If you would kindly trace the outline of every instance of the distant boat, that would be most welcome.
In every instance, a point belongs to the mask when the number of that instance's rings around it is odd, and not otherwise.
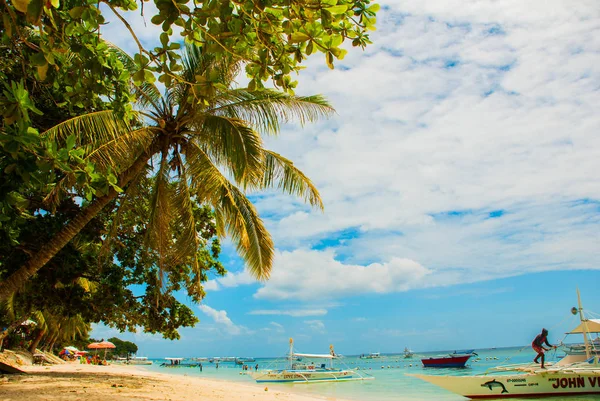
[[[147,359],[149,358],[145,357],[134,357],[128,358],[118,357],[117,359],[112,361],[113,363],[125,365],[151,365],[154,363],[151,361]]]
[[[132,357],[134,358],[130,358],[126,363],[130,365],[151,365],[154,363],[151,361],[147,359],[149,358],[145,357]]]
[[[409,359],[413,357],[414,356],[414,352],[407,347],[405,347],[404,352],[404,358]]]
[[[159,366],[164,367],[198,367],[200,363],[183,363],[183,360],[185,360],[185,358],[173,358],[167,357],[169,358],[164,358],[169,362],[167,363],[163,363]]]
[[[250,357],[245,357],[241,358],[236,358],[235,360],[235,364],[240,365],[242,365],[251,362],[255,362],[255,359]]]
[[[340,358],[333,350],[333,346],[330,346],[330,354],[303,354],[294,352],[293,347],[293,339],[290,338],[290,348],[287,360],[287,367],[283,369],[271,369],[260,371],[250,371],[248,374],[255,379],[257,383],[300,383],[331,382],[375,379],[372,377],[351,369],[341,369],[333,367],[333,361]],[[326,362],[319,365],[312,363],[300,363],[296,361],[297,357],[313,360],[317,359],[329,361],[328,367]]]
[[[421,359],[421,361],[425,367],[442,368],[464,368],[467,362],[474,354],[447,354],[449,355]]]
[[[368,355],[363,354],[358,358],[362,359],[377,359],[381,358],[381,356],[379,352],[374,352],[376,353],[372,353],[366,354]]]

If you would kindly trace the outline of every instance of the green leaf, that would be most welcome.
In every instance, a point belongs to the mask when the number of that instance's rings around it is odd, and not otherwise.
[[[12,3],[13,5],[19,12],[26,13],[28,8],[29,2],[29,0],[12,0]]]
[[[161,14],[159,14],[152,17],[151,22],[156,25],[159,25],[163,23],[165,19],[165,17]]]
[[[328,7],[324,9],[328,11],[332,14],[341,14],[345,13],[348,9],[348,6],[346,5],[335,5],[337,6]]]
[[[132,79],[133,79],[135,84],[138,85],[140,85],[143,81],[144,83],[144,76],[145,78],[144,70],[140,70],[133,74]]]
[[[43,0],[31,0],[31,1],[27,7],[27,20],[32,23],[36,25],[38,25],[39,24],[43,8]]]
[[[378,12],[380,9],[380,5],[378,4],[373,4],[367,8],[367,11],[374,13]]]
[[[310,41],[307,46],[306,49],[306,54],[308,55],[312,54],[313,50],[313,43],[314,42]]]
[[[5,31],[8,37],[11,38],[12,36],[12,21],[11,21],[8,13],[3,13],[3,22]]]
[[[72,134],[68,136],[66,142],[66,148],[69,150],[73,149],[75,145],[76,141],[76,137],[75,134]]]
[[[301,32],[296,32],[292,34],[290,38],[290,43],[294,43],[303,42],[309,40],[310,38],[311,37],[306,34]]]
[[[40,52],[39,52],[30,56],[30,61],[33,66],[43,66],[47,64],[47,62],[44,56],[44,53]]]
[[[87,7],[78,6],[73,8],[69,11],[69,14],[72,18],[77,19],[81,18],[83,11],[87,9]]]
[[[48,69],[48,65],[46,62],[46,64],[42,66],[38,66],[37,69],[38,74],[41,81],[45,81],[46,79]]]
[[[162,32],[160,35],[160,40],[163,47],[167,47],[167,45],[169,41],[169,36],[166,32]]]
[[[149,83],[154,83],[156,80],[156,78],[152,72],[148,70],[144,70],[144,80]]]
[[[328,66],[330,69],[334,69],[334,67],[333,63],[334,57],[332,53],[333,52],[327,52],[326,55],[326,62]]]
[[[60,0],[50,0],[53,7],[55,8],[59,8],[60,6]]]

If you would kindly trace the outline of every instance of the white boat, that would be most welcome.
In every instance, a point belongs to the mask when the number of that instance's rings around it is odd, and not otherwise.
[[[414,356],[414,352],[407,347],[405,347],[404,352],[404,358],[409,359],[413,357]]]
[[[149,358],[145,357],[136,357],[138,356],[131,358],[127,361],[127,364],[132,365],[151,365],[154,363],[151,361],[147,359]]]
[[[117,359],[112,361],[112,362],[116,364],[127,365],[151,365],[154,363],[151,361],[147,359],[149,358],[145,357],[134,357],[128,358],[118,357]]]
[[[536,364],[523,364],[498,367],[493,369],[493,374],[469,376],[440,376],[415,374],[411,375],[450,391],[472,399],[485,398],[534,397],[594,394],[600,394],[600,363],[597,355],[592,355],[590,351],[591,345],[588,341],[588,333],[595,330],[594,322],[585,318],[578,291],[578,309],[574,307],[574,312],[579,314],[581,323],[568,334],[583,334],[584,338],[585,354],[577,355],[568,355],[555,364],[547,364],[547,368],[542,369]]]
[[[287,360],[287,367],[283,369],[270,369],[258,371],[250,371],[248,374],[259,383],[302,383],[331,382],[375,379],[371,376],[362,374],[355,370],[335,368],[333,365],[333,361],[340,358],[334,351],[331,345],[329,354],[311,354],[295,353],[293,347],[293,339],[290,338],[290,348]],[[315,360],[328,361],[325,363],[316,364],[312,363],[298,362],[296,358],[302,358],[302,360]]]
[[[367,355],[363,354],[358,358],[363,359],[377,359],[381,358],[381,354],[378,352],[374,352],[376,353],[370,353]]]

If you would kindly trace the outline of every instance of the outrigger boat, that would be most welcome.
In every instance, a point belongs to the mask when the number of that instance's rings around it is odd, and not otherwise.
[[[294,352],[293,345],[293,339],[289,339],[290,348],[287,360],[287,367],[283,369],[270,369],[247,373],[258,383],[300,383],[331,382],[375,379],[371,376],[362,374],[355,370],[334,368],[333,361],[341,358],[334,351],[331,345],[329,354],[306,354]],[[329,362],[328,367],[326,362],[319,365],[312,363],[302,363],[297,361],[297,357],[306,360],[325,360]]]
[[[407,347],[405,347],[404,352],[404,358],[409,359],[413,357],[414,356],[414,352]]]
[[[547,368],[542,369],[536,364],[521,364],[497,367],[491,370],[492,373],[505,372],[502,374],[489,374],[470,376],[440,376],[415,374],[411,375],[468,398],[477,399],[507,398],[516,397],[534,397],[600,394],[600,364],[598,355],[592,355],[591,345],[588,341],[588,333],[595,330],[595,322],[585,318],[580,298],[579,291],[577,291],[578,301],[578,308],[573,308],[573,312],[579,315],[581,323],[568,334],[583,334],[584,340],[585,354],[577,355],[568,355],[553,365],[547,364]]]
[[[178,367],[198,367],[200,363],[185,363],[181,362],[186,359],[184,358],[174,358],[166,357],[168,358],[163,358],[170,362],[168,363],[163,363],[159,365],[162,367],[167,367],[171,368]]]

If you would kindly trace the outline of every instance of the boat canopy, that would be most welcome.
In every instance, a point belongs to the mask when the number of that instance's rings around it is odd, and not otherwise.
[[[309,354],[297,353],[293,353],[293,356],[296,357],[314,358],[327,359],[335,359],[338,357],[328,354]]]
[[[164,359],[174,361],[180,361],[184,359],[185,358],[172,358],[168,357]]]
[[[576,328],[566,334],[580,334],[586,332],[599,333],[600,331],[600,319],[591,319],[583,321]]]

